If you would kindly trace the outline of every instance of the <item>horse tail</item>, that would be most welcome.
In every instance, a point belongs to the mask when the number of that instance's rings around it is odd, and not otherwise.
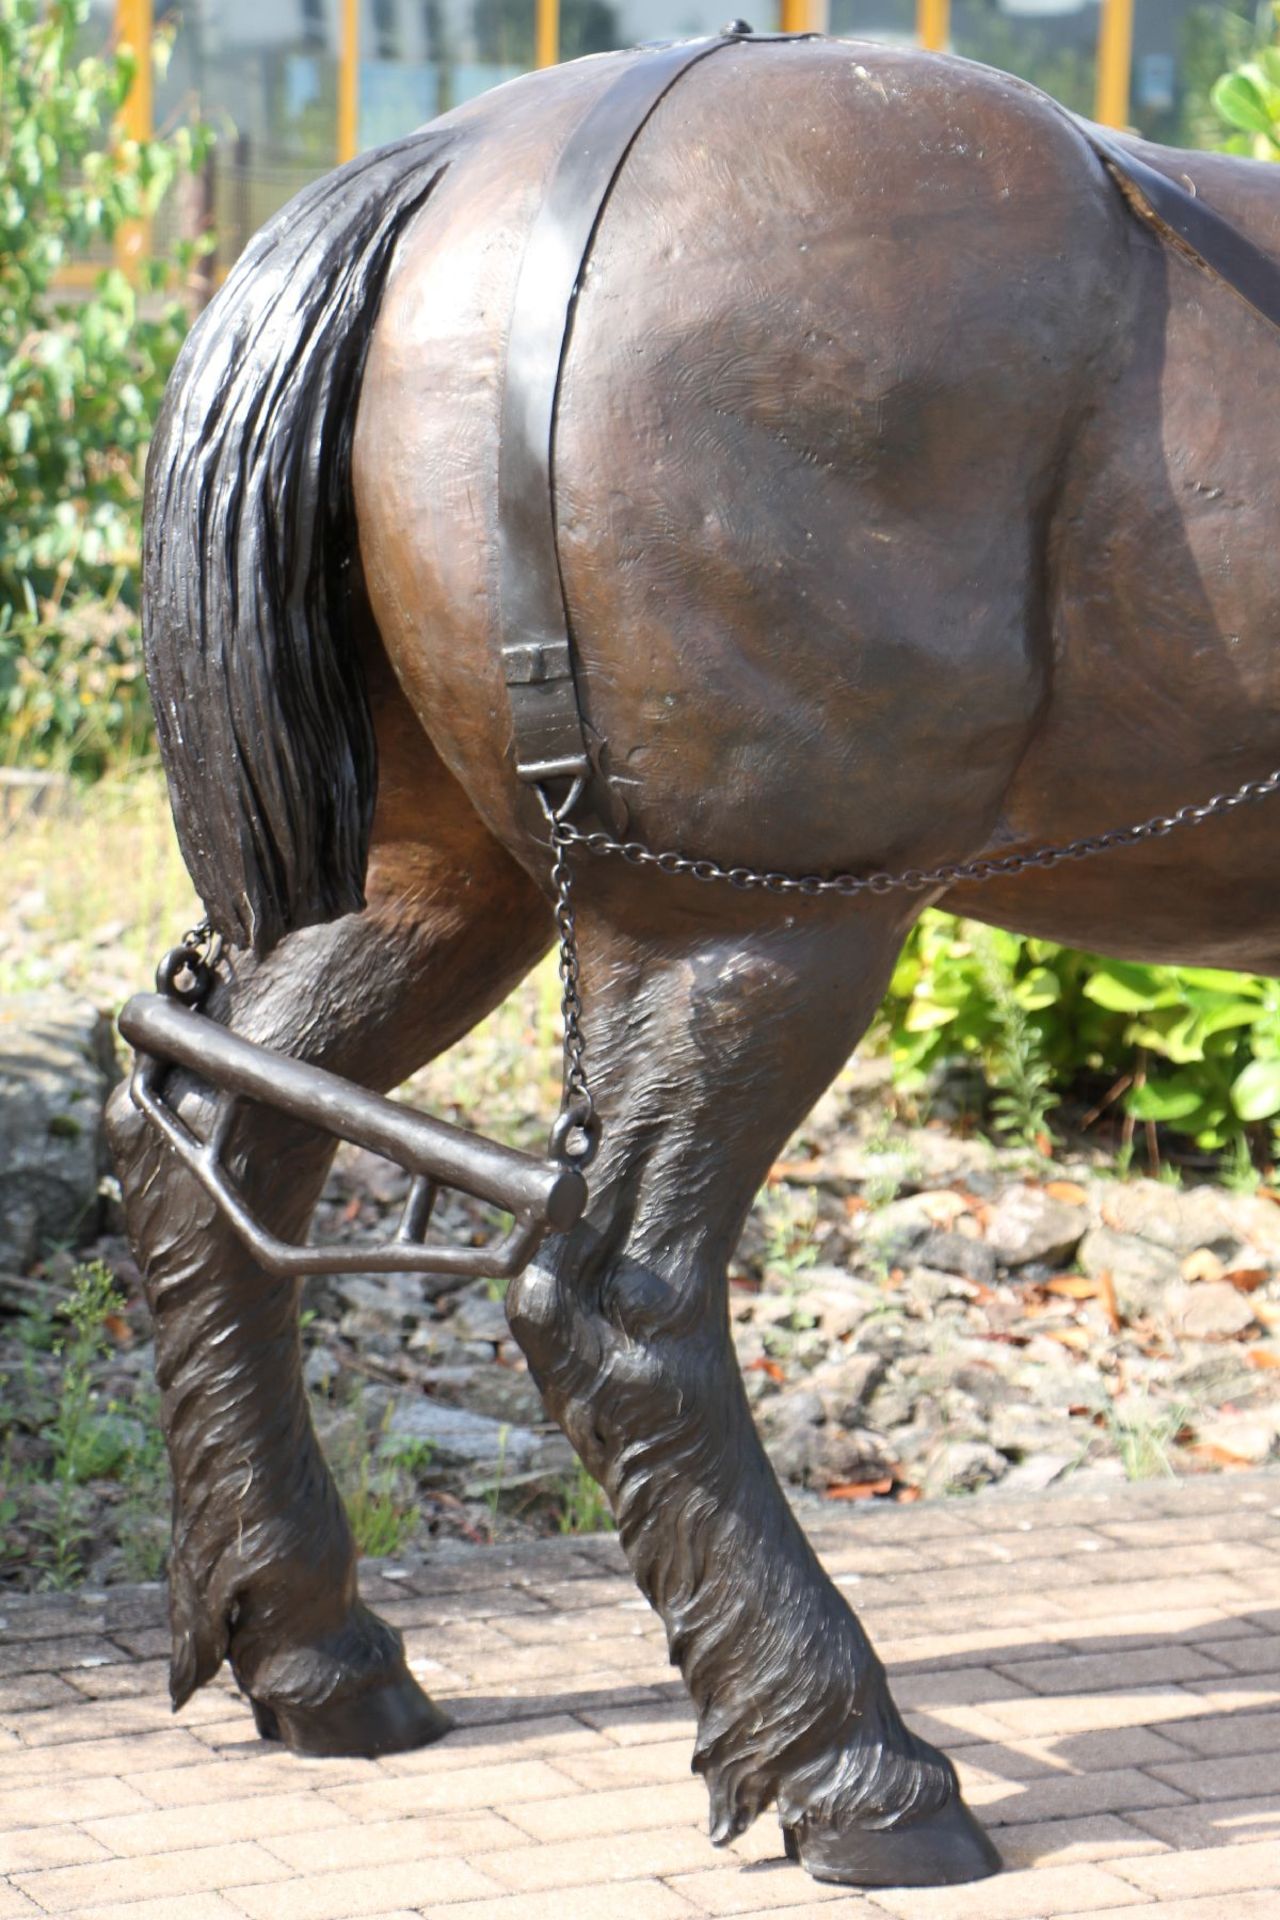
[[[180,848],[214,927],[235,944],[266,952],[289,931],[361,909],[376,787],[376,743],[355,637],[370,613],[359,562],[351,484],[353,425],[365,360],[394,246],[439,180],[457,136],[429,129],[359,158],[296,196],[256,237],[183,345],[160,410],[147,470],[143,570],[143,650]]]

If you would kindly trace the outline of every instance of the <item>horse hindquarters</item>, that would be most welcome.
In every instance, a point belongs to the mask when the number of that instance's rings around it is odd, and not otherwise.
[[[790,1848],[816,1876],[856,1885],[925,1884],[978,1878],[999,1863],[960,1798],[951,1762],[905,1730],[863,1630],[814,1557],[781,1492],[755,1432],[729,1337],[726,1268],[745,1213],[772,1159],[872,1015],[904,931],[902,909],[879,904],[831,913],[811,904],[773,919],[679,922],[670,938],[623,931],[584,908],[580,925],[590,994],[590,1062],[605,1131],[587,1219],[510,1288],[508,1314],[548,1405],[609,1495],[637,1582],[659,1613],[700,1716],[695,1765],[709,1780],[712,1838],[727,1842],[776,1801]],[[635,879],[636,910],[662,909]]]

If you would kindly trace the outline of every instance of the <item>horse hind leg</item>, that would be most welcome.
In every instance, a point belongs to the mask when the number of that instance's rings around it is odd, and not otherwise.
[[[901,909],[884,902],[838,912],[804,905],[753,928],[735,903],[728,926],[629,936],[581,912],[590,1058],[605,1130],[587,1218],[569,1237],[547,1242],[536,1266],[510,1288],[509,1316],[549,1406],[610,1498],[636,1581],[659,1613],[699,1714],[694,1764],[710,1787],[712,1838],[722,1844],[776,1802],[790,1851],[818,1878],[862,1886],[945,1883],[980,1878],[999,1860],[961,1799],[952,1764],[903,1726],[881,1666],[857,1619],[818,1563],[780,1489],[754,1429],[730,1339],[726,1271],[745,1213],[773,1157],[872,1017],[903,932]]]
[[[263,1732],[306,1754],[369,1754],[425,1744],[449,1725],[409,1675],[399,1635],[359,1601],[352,1530],[312,1428],[301,1370],[298,1286],[260,1271],[215,1208],[120,1090],[110,1115],[112,1141],[155,1328],[157,1376],[174,1489],[170,1587],[173,1701],[178,1707],[228,1659]],[[365,912],[290,935],[262,962],[234,954],[234,984],[211,1010],[242,1035],[385,1091],[459,1037],[523,975],[548,943],[549,914],[534,886],[486,833],[424,742],[407,767],[384,740],[382,785]],[[257,1216],[286,1239],[302,1236],[332,1156],[333,1141],[263,1108],[244,1108],[228,1156]],[[198,1129],[208,1125],[207,1100],[189,1080],[180,1096],[183,1113]]]

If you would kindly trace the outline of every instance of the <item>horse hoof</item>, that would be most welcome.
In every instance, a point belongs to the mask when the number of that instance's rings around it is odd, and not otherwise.
[[[398,1676],[368,1691],[311,1707],[251,1701],[256,1727],[262,1739],[281,1741],[293,1754],[308,1757],[370,1757],[427,1746],[445,1735],[453,1724],[422,1690],[406,1670]]]
[[[956,1796],[938,1811],[890,1828],[847,1827],[842,1829],[815,1825],[782,1828],[786,1855],[819,1881],[864,1888],[917,1887],[958,1884],[983,1879],[1001,1870],[1002,1863],[995,1847],[963,1801]]]

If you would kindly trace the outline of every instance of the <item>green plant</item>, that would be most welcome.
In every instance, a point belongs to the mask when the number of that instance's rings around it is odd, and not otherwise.
[[[559,1497],[557,1520],[558,1530],[564,1534],[590,1534],[615,1530],[616,1525],[605,1492],[579,1461],[572,1472],[565,1477]]]
[[[1112,960],[926,913],[905,947],[880,1013],[899,1084],[911,1091],[947,1061],[972,1060],[1009,1098],[1003,1117],[1023,1125],[1075,1082],[1104,1082],[1136,1122],[1160,1123],[1209,1152],[1238,1154],[1251,1129],[1264,1134],[1280,1114],[1280,985],[1269,979],[1204,968],[1149,966]],[[999,970],[999,994],[994,994],[992,953]]]
[[[1258,46],[1251,57],[1240,61],[1218,79],[1211,90],[1212,106],[1233,131],[1222,143],[1226,151],[1270,161],[1280,160],[1280,47],[1273,43],[1280,24],[1280,4],[1269,8],[1272,20],[1271,43]]]
[[[149,219],[181,171],[200,162],[206,140],[200,131],[179,130],[159,140],[133,141],[118,133],[118,117],[134,77],[135,57],[125,48],[87,57],[79,49],[90,18],[89,0],[7,0],[0,8],[0,758],[41,764],[69,760],[95,771],[119,742],[138,744],[149,731],[134,609],[143,459],[154,410],[185,330],[187,314],[172,292],[202,243],[182,243],[168,256],[142,262],[136,282],[115,268],[104,268],[87,298],[58,297],[54,282],[69,256],[111,244],[128,223]]]

